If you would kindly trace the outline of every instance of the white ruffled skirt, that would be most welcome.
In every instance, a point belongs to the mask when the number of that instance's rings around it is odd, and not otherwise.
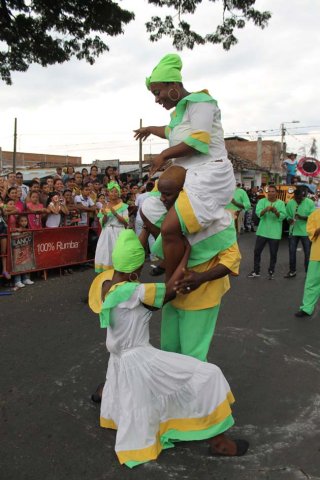
[[[115,448],[119,461],[131,467],[157,458],[162,449],[172,447],[174,441],[185,440],[198,440],[210,438],[228,429],[233,423],[230,406],[234,399],[229,386],[220,369],[213,364],[201,362],[191,357],[159,350],[151,346],[143,346],[129,349],[118,355],[110,353],[107,375],[102,398],[100,423],[101,427],[117,429],[116,444]]]

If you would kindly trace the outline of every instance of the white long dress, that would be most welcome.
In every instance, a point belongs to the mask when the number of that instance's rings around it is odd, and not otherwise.
[[[173,447],[173,441],[200,440],[210,438],[229,429],[234,423],[230,407],[234,400],[228,384],[220,369],[215,365],[199,361],[191,357],[155,349],[149,342],[149,321],[152,314],[144,305],[161,307],[165,291],[165,284],[134,284],[126,282],[113,287],[114,291],[110,290],[103,303],[100,319],[107,313],[110,324],[107,329],[107,338],[106,343],[110,356],[102,398],[100,426],[117,430],[115,450],[121,464],[131,467],[157,458],[162,449]]]
[[[112,252],[116,241],[121,231],[125,228],[124,224],[119,221],[116,216],[113,215],[107,207],[104,212],[100,211],[98,215],[101,221],[102,229],[98,241],[95,254],[95,272],[99,273],[112,268]],[[128,206],[122,202],[114,208],[118,214],[128,221]],[[107,214],[107,221],[103,226],[102,222],[102,218]]]

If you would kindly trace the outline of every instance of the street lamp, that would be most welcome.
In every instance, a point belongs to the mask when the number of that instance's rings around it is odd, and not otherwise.
[[[285,128],[285,124],[301,123],[299,122],[301,121],[295,120],[288,122],[282,122],[280,126],[281,134],[281,148],[280,157],[281,165],[284,159],[284,142],[286,130]]]

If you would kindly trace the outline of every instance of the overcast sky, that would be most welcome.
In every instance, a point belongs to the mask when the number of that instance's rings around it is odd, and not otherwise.
[[[145,125],[164,125],[168,123],[169,113],[156,104],[144,85],[144,81],[162,56],[174,50],[169,40],[164,39],[156,43],[149,42],[144,23],[154,14],[163,15],[166,10],[151,8],[144,0],[134,1],[124,0],[120,5],[130,10],[135,6],[136,19],[126,27],[124,35],[106,40],[110,50],[97,60],[93,67],[84,62],[75,61],[47,68],[32,65],[27,72],[13,74],[13,87],[0,82],[0,147],[4,150],[12,150],[14,117],[18,119],[18,151],[82,156],[83,163],[90,163],[96,159],[138,160],[138,146],[132,135],[132,130],[138,127],[140,117]],[[286,124],[288,150],[296,150],[305,147],[307,154],[313,137],[317,139],[320,152],[320,76],[319,55],[320,35],[319,22],[320,2],[312,0],[258,0],[255,8],[271,10],[272,17],[267,28],[263,30],[250,25],[238,33],[239,44],[226,53],[221,46],[204,46],[180,52],[183,62],[182,74],[185,87],[190,91],[207,88],[213,97],[217,99],[222,112],[223,125],[226,137],[236,134],[254,140],[260,132],[264,138],[279,140],[281,123],[299,119],[299,124]],[[198,13],[191,18],[192,27],[204,33],[210,32],[221,14],[221,4],[204,1]],[[167,145],[154,137],[145,142],[144,153],[157,153]]]

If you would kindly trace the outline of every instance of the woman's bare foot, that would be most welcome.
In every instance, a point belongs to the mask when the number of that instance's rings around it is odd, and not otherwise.
[[[240,456],[244,455],[247,451],[250,443],[243,439],[237,439],[235,440],[231,439],[224,434],[221,434],[209,439],[210,449],[209,453],[213,456]]]

